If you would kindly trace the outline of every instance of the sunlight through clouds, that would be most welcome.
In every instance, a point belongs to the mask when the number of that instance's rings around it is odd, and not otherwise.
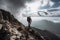
[[[36,13],[39,11],[44,10],[42,11],[47,11],[47,9],[41,9],[39,8],[44,8],[46,6],[50,7],[49,8],[53,6],[55,4],[50,0],[35,0],[32,2],[27,2],[25,3],[25,7],[20,13],[24,14],[26,16],[35,16],[33,15],[38,16],[40,16]],[[42,15],[43,15],[43,14],[42,13]],[[44,15],[45,15],[45,14],[44,13]],[[48,14],[48,16],[49,16],[49,15]]]
[[[31,3],[26,3],[27,8],[28,8],[32,11],[37,11],[39,7],[41,4],[39,0],[36,1]]]

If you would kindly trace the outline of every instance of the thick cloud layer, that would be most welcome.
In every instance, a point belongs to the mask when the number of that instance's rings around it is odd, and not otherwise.
[[[0,8],[3,9],[7,10],[13,13],[17,12],[18,10],[19,9],[25,7],[25,3],[28,2],[32,1],[30,0],[0,0]]]
[[[31,6],[32,8],[30,9],[35,9],[33,10],[38,9],[36,7],[40,6],[39,7],[41,8],[38,8],[39,10],[42,9],[47,9],[60,7],[60,0],[37,0],[39,1],[35,0],[0,0],[0,8],[3,9],[4,9],[11,12],[12,14],[18,16],[16,15],[20,15],[21,12],[19,11],[25,8],[27,6],[25,4],[27,3],[29,7],[31,4]],[[35,12],[30,12],[31,14]],[[32,2],[33,5],[32,6],[31,3]],[[35,16],[36,12],[35,14],[32,15]],[[22,12],[24,13],[23,10]],[[30,5],[28,4],[30,3]],[[35,1],[35,2],[34,3],[34,1]],[[39,2],[41,3],[38,3]],[[28,11],[29,11],[29,10],[28,9]],[[26,12],[26,11],[25,10],[25,12]],[[27,15],[28,15],[28,14],[27,13]]]

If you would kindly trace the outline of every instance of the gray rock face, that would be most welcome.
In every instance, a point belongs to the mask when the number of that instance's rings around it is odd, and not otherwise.
[[[41,30],[34,28],[25,27],[22,23],[20,23],[18,20],[14,18],[14,16],[10,14],[10,12],[0,9],[0,24],[2,24],[2,28],[0,29],[0,40],[55,40],[55,38],[56,38],[56,40],[60,40],[59,38],[57,38],[56,37],[54,38],[54,37],[52,37],[53,34],[52,33],[50,38],[50,33],[44,31],[41,31]],[[46,37],[44,37],[45,35],[47,35],[47,37],[49,37],[48,39],[46,39]],[[44,36],[41,36],[44,35]],[[51,39],[50,39],[51,38]],[[52,39],[53,38],[53,39]]]

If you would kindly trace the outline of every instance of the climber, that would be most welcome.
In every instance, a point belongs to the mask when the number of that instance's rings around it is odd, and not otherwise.
[[[30,27],[32,21],[30,15],[28,18],[27,16],[28,27]]]

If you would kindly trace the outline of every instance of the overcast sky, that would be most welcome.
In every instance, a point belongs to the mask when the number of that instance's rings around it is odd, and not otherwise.
[[[41,16],[58,16],[59,17],[60,16],[60,0],[0,0],[0,8],[11,12],[14,16],[17,16],[18,15],[19,18],[21,16],[22,17],[22,16],[33,16],[33,17],[37,17],[37,16],[39,17],[41,15]],[[45,15],[45,13],[44,12],[47,12],[48,13],[48,15]],[[39,12],[39,14],[38,14],[38,11],[44,11],[44,12]],[[51,10],[53,10],[52,12]],[[56,9],[54,10],[54,9]],[[50,12],[51,11],[51,12]]]

